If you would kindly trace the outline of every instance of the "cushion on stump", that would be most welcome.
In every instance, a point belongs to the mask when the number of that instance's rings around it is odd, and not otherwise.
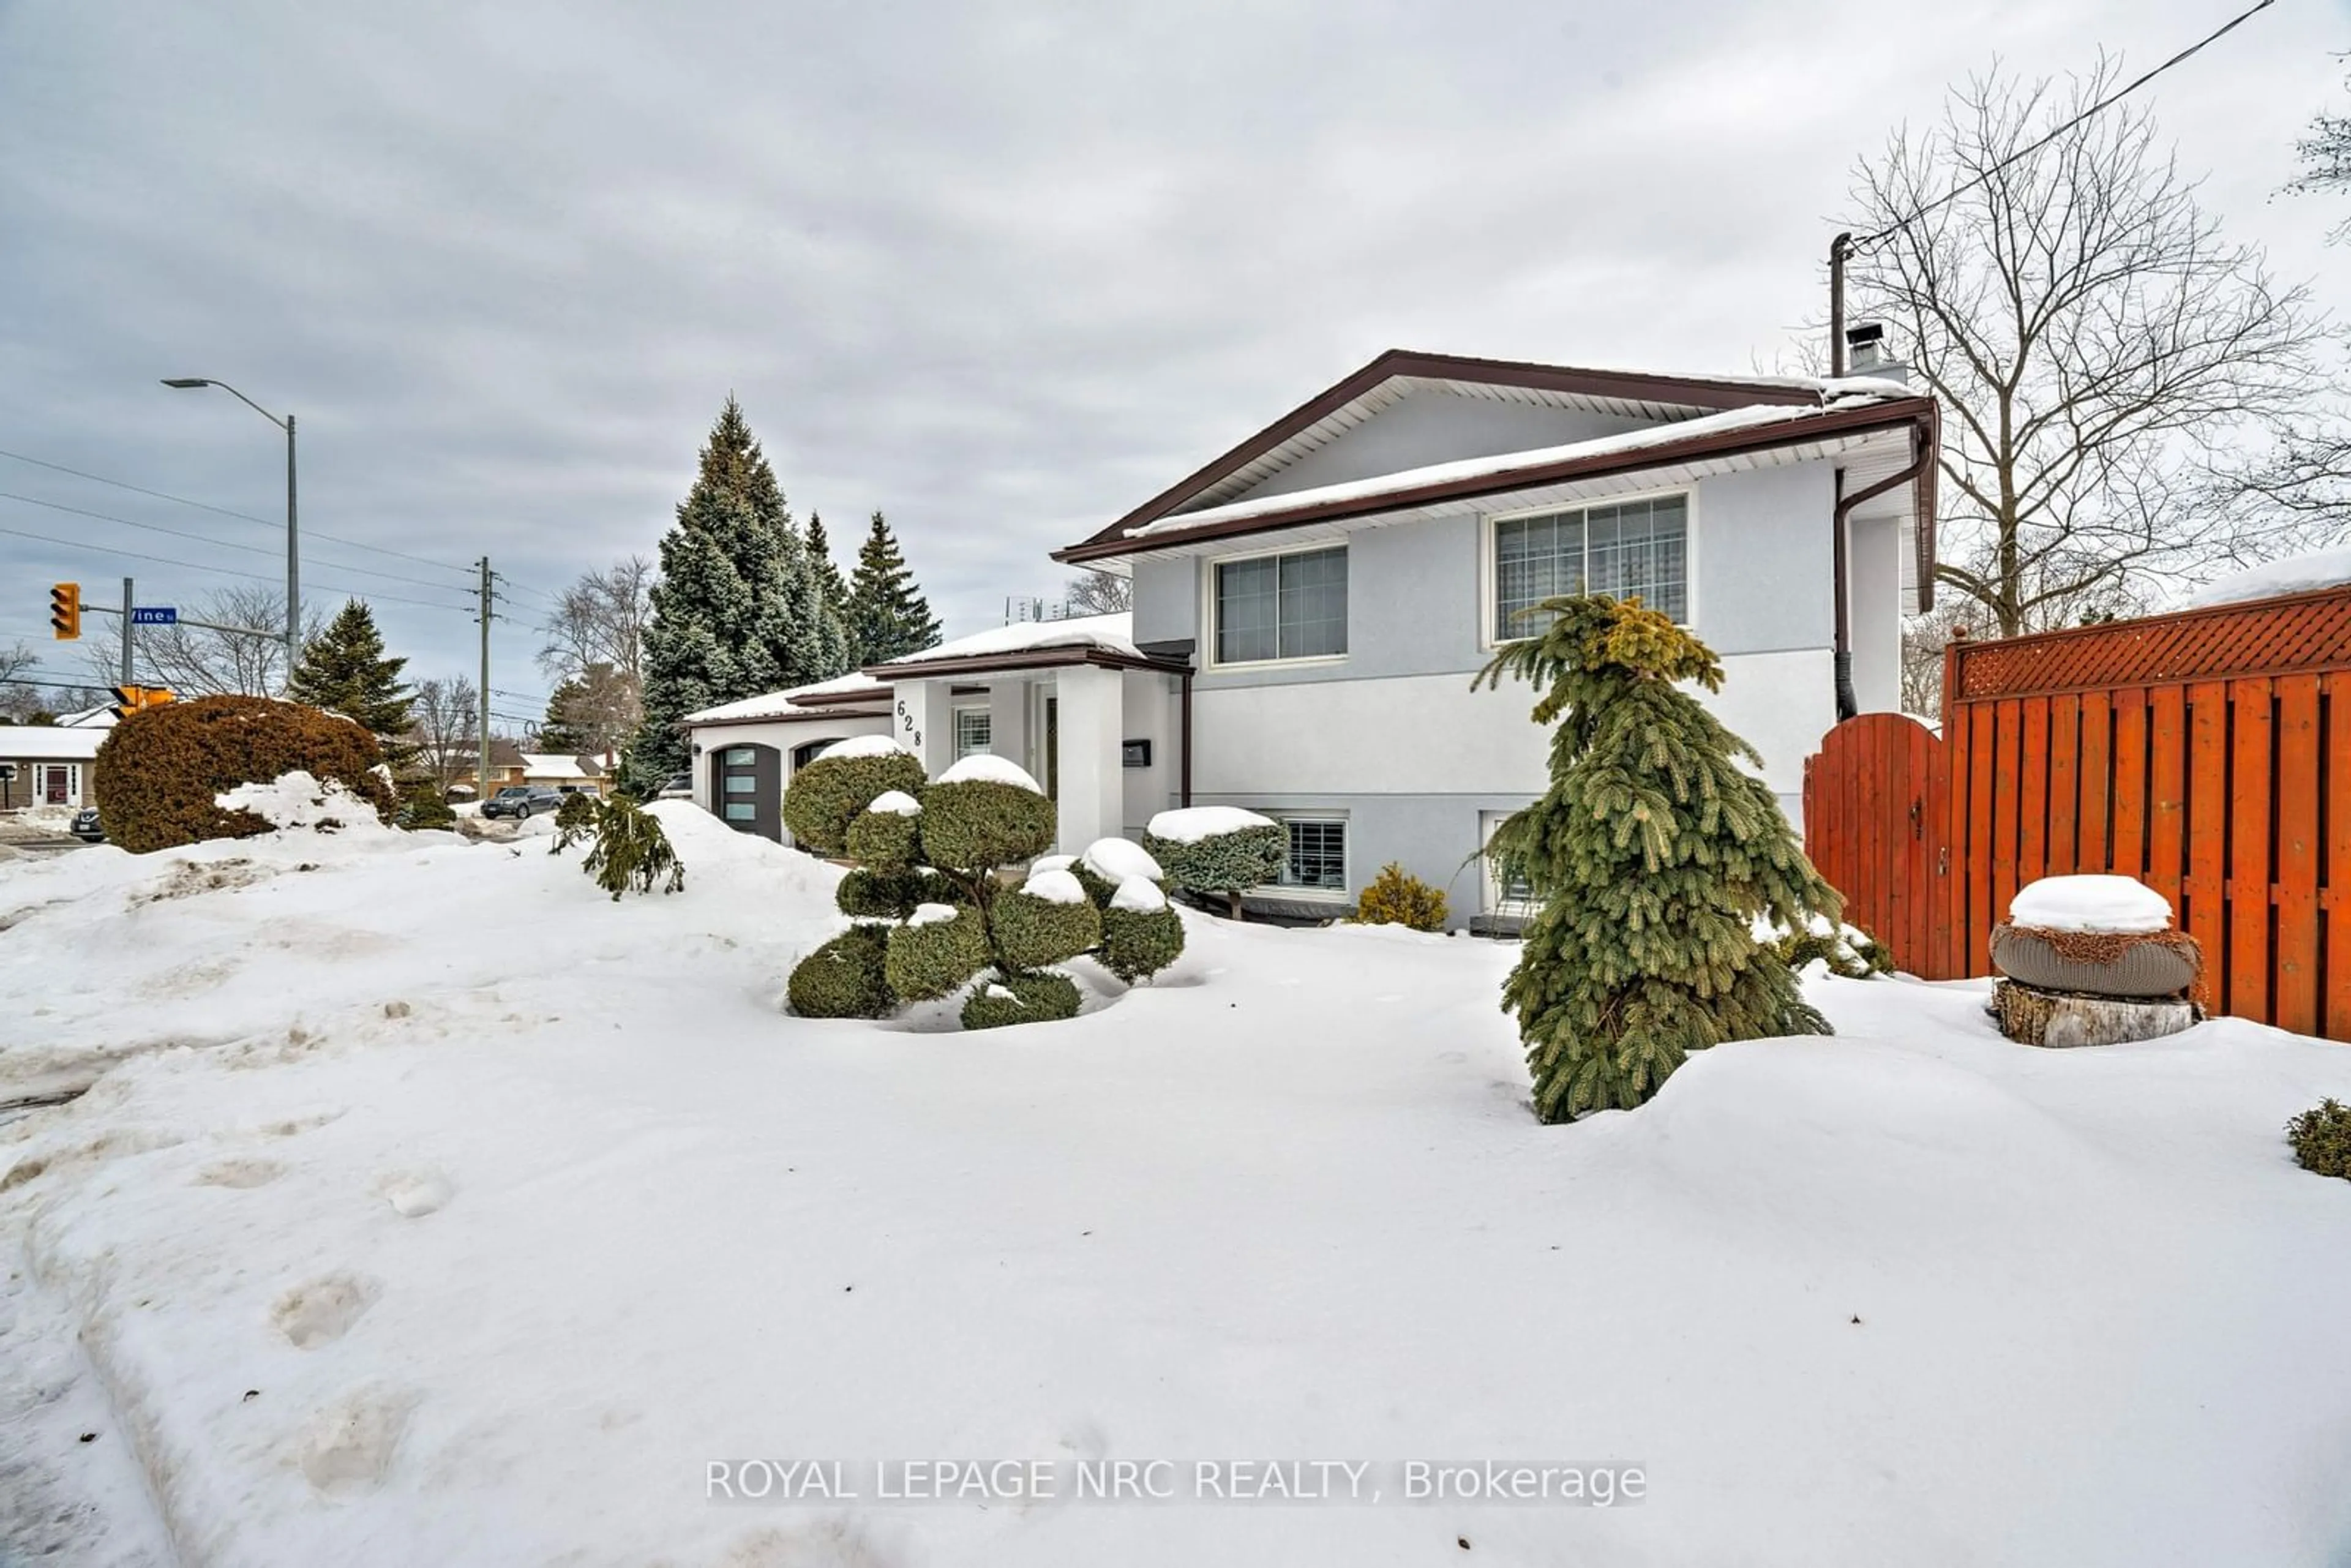
[[[2113,997],[2150,998],[2179,997],[2191,989],[2201,969],[2200,953],[2192,938],[2178,931],[2139,936],[2055,932],[2005,924],[1994,927],[1990,949],[1993,965],[2006,977],[2040,989]]]

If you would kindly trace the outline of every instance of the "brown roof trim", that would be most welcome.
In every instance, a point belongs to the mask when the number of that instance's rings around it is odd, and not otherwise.
[[[1922,396],[1825,411],[1813,417],[1757,427],[1711,432],[1679,441],[1474,477],[1437,482],[1375,496],[1305,504],[1277,511],[1137,539],[1102,535],[1052,553],[1054,560],[1072,563],[1277,530],[1309,522],[1394,510],[1424,504],[1658,467],[1677,463],[1802,444],[1820,438],[1907,425],[1920,426],[1934,440],[1937,416],[1933,399]]]
[[[682,730],[754,725],[833,722],[847,718],[886,718],[890,716],[885,708],[878,707],[862,711],[828,710],[696,721],[681,720],[677,727]]]
[[[1595,397],[1684,404],[1719,411],[1763,403],[1802,404],[1818,400],[1811,389],[1773,387],[1715,379],[1596,370],[1391,349],[1085,540],[1053,556],[1065,560],[1139,524],[1158,519],[1201,489],[1248,465],[1392,379],[1402,377],[1456,380]]]
[[[797,706],[817,707],[869,703],[886,700],[886,694],[867,690],[852,691],[787,697]]]
[[[1190,673],[1190,666],[1181,662],[1131,656],[1092,645],[1068,645],[924,661],[909,664],[869,666],[862,672],[881,679],[896,681],[1085,665],[1177,674]]]

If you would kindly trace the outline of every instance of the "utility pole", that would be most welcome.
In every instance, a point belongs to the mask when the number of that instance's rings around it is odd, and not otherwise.
[[[120,616],[120,679],[123,685],[128,686],[133,684],[133,607],[135,603],[134,580],[127,576],[122,580],[122,612]]]
[[[490,670],[490,631],[493,611],[493,574],[486,555],[479,560],[479,611],[480,645],[478,755],[476,804],[486,803],[489,796],[490,716],[488,706]]]
[[[298,583],[298,545],[297,522],[296,417],[290,412],[283,420],[287,441],[287,651],[288,684],[300,659],[300,620]]]

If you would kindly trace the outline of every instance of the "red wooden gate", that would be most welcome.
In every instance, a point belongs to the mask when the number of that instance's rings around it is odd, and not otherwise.
[[[1877,712],[1840,723],[1825,736],[1820,751],[1806,760],[1803,785],[1803,824],[1806,852],[1819,872],[1845,899],[1845,917],[1882,943],[1900,967],[1929,975],[1940,945],[1938,926],[1943,906],[1937,883],[1947,818],[1948,765],[1942,742],[1927,727],[1905,715]]]

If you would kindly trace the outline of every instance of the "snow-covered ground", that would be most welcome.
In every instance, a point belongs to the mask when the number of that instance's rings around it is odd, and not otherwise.
[[[1646,1109],[1541,1128],[1497,992],[1510,948],[1383,929],[1280,930],[1187,917],[1190,951],[1155,985],[1128,992],[1081,963],[1090,1010],[1071,1022],[964,1035],[943,1005],[890,1028],[781,1015],[789,964],[833,930],[830,869],[674,804],[658,807],[689,870],[684,894],[610,901],[537,833],[511,845],[367,831],[282,836],[134,859],[109,847],[0,866],[0,1097],[96,1087],[0,1127],[0,1552],[78,1563],[1223,1564],[1540,1563],[2342,1563],[2351,1552],[2351,1186],[2294,1169],[2280,1125],[2325,1094],[2351,1097],[2351,1050],[2228,1021],[2140,1046],[2038,1052],[1993,1035],[1975,988],[1816,981],[1838,1039],[1737,1044],[1698,1058]],[[860,1501],[712,1501],[711,1462],[837,1460],[1178,1460],[1176,1501],[878,1501],[872,1469],[843,1470]],[[1609,1508],[1402,1499],[1408,1460],[1637,1464],[1646,1496]],[[1364,1501],[1197,1501],[1198,1460],[1366,1461]]]

